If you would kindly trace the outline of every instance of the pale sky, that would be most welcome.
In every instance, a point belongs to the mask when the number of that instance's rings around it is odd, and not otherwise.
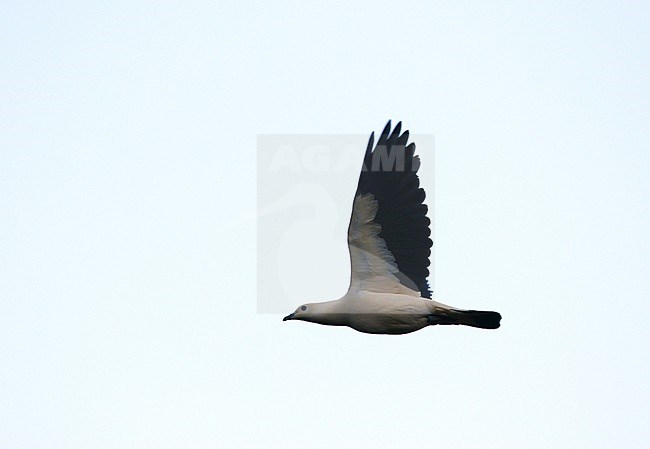
[[[650,361],[647,347],[650,340],[650,149],[649,128],[650,8],[647,2],[205,2],[66,2],[7,3],[0,19],[0,211],[0,447],[13,449],[224,448],[642,448],[650,443]],[[370,135],[390,119],[401,120],[414,134],[435,135],[435,155],[422,153],[423,183],[435,198],[435,297],[457,306],[500,311],[503,325],[496,331],[434,326],[406,336],[368,336],[349,329],[281,321],[282,313],[258,313],[258,300],[257,137],[268,134]],[[301,282],[308,282],[303,303],[336,298],[347,289],[346,216],[290,243]],[[338,208],[350,207],[356,174],[318,184]],[[365,142],[357,149],[360,164]]]

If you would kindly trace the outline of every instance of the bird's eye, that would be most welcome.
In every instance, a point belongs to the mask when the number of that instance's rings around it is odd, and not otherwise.
[[[307,306],[304,305],[299,308],[303,311],[305,311],[307,308]]]

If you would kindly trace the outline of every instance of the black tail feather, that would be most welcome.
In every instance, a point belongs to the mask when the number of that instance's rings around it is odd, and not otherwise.
[[[464,325],[484,329],[496,329],[500,327],[501,316],[498,312],[488,311],[464,310],[456,310],[452,309],[439,314],[428,316],[430,325]]]
[[[498,312],[488,311],[483,311],[469,310],[467,311],[462,311],[460,317],[460,324],[464,324],[470,326],[485,329],[496,329],[500,327],[501,316]]]

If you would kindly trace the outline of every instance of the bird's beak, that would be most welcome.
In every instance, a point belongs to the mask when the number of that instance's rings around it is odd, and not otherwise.
[[[292,313],[288,315],[283,318],[283,321],[291,320],[293,319],[295,314],[293,313]]]

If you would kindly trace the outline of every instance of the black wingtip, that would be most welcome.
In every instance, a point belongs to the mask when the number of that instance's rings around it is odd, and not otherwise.
[[[398,122],[397,124],[388,138],[388,141],[392,144],[396,144],[399,137],[399,135],[401,131],[401,122]]]
[[[391,127],[391,120],[388,120],[388,121],[381,134],[379,140],[378,144],[385,142],[388,139]]]
[[[370,135],[366,151],[366,157],[371,153],[374,143],[374,130]]]
[[[404,132],[397,140],[398,145],[406,145],[408,142],[409,136],[409,132],[410,131],[406,130]]]

